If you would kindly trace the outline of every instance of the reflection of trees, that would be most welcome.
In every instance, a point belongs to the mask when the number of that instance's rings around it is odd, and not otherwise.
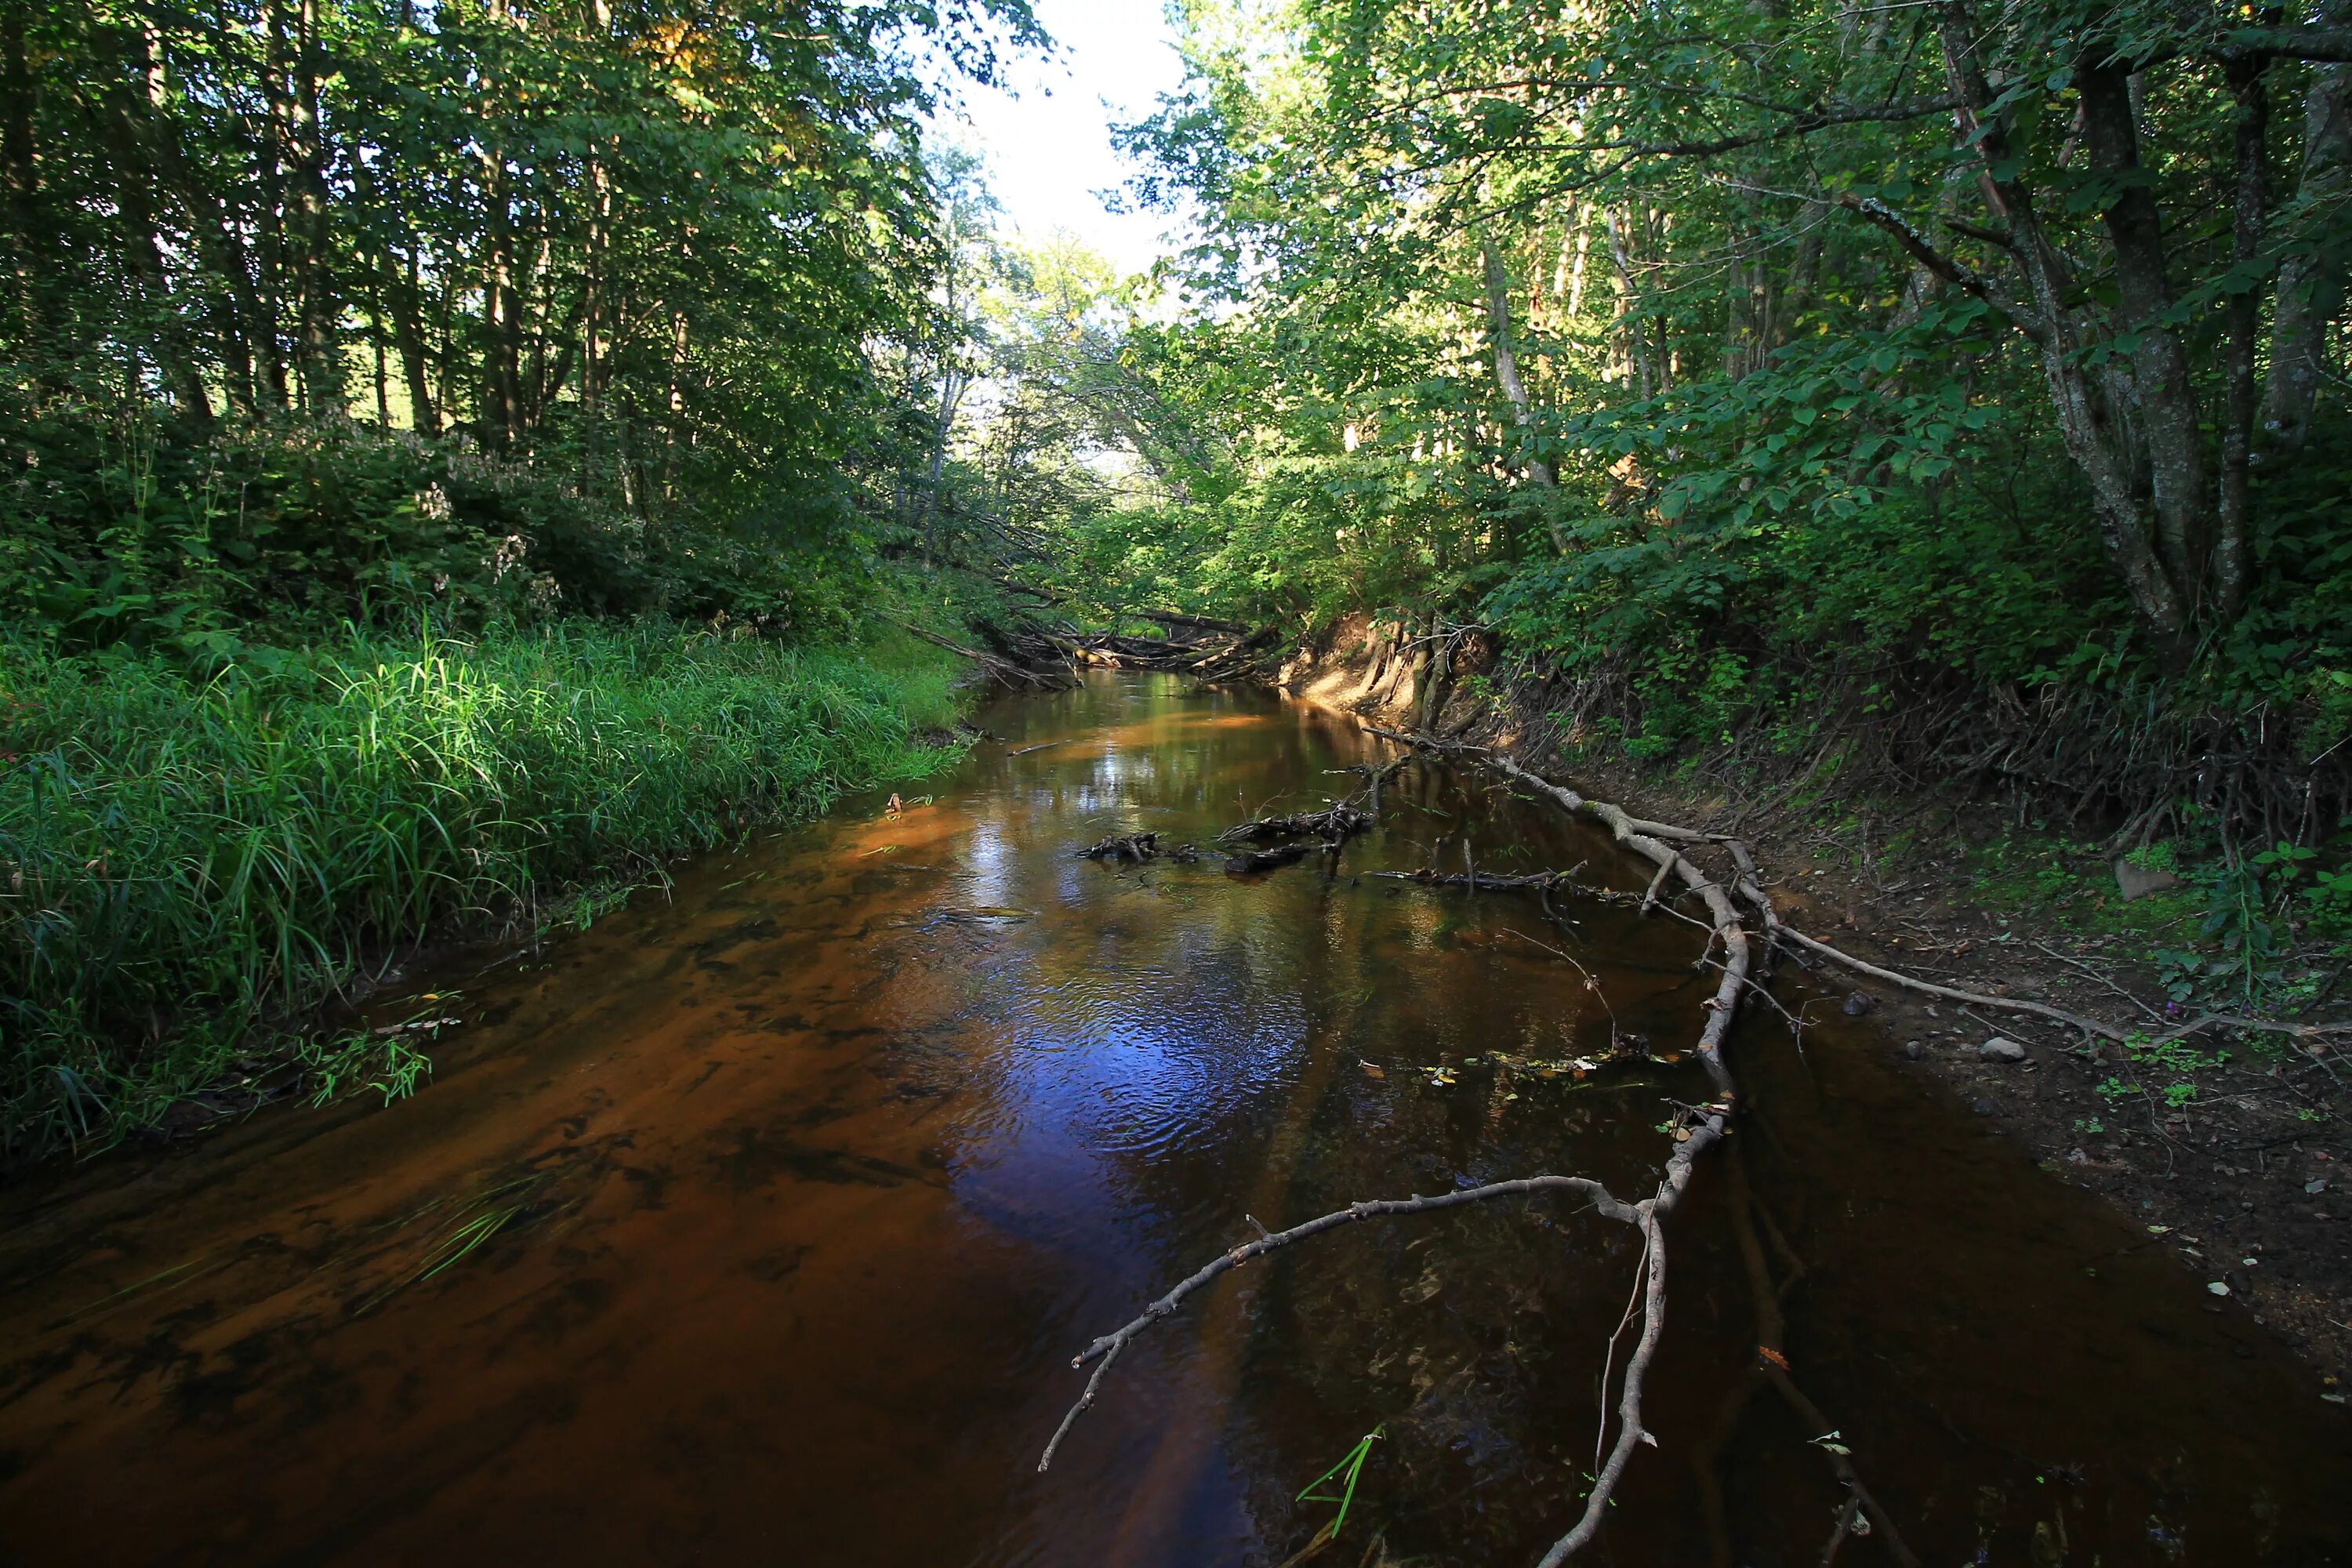
[[[1048,946],[1035,957],[1042,990],[1085,992],[1090,965],[1118,964],[1118,1044],[1132,1055],[1086,1131],[1116,1205],[1138,1217],[1160,1286],[1239,1235],[1244,1211],[1275,1226],[1370,1194],[1444,1191],[1462,1181],[1569,1165],[1638,1188],[1654,1179],[1647,1098],[1490,1067],[1495,1054],[1556,1058],[1606,1044],[1606,1019],[1533,959],[1495,942],[1496,926],[1540,920],[1538,910],[1352,880],[1355,866],[1416,862],[1432,844],[1457,842],[1466,822],[1481,858],[1557,858],[1568,837],[1509,799],[1469,789],[1434,768],[1407,769],[1383,838],[1353,846],[1336,883],[1304,866],[1239,885],[1208,868],[1119,871],[1077,862],[1052,873],[1066,896],[1098,910],[1106,878],[1123,888],[1108,907],[1117,937]],[[1225,1426],[1269,1533],[1287,1530],[1301,1442],[1344,1444],[1385,1420],[1381,1496],[1414,1501],[1399,1536],[1506,1552],[1534,1540],[1572,1503],[1577,1471],[1560,1461],[1591,1437],[1597,1411],[1590,1386],[1640,1242],[1619,1227],[1499,1210],[1333,1238],[1303,1268],[1277,1260],[1239,1292],[1222,1291],[1179,1331],[1186,1380],[1236,1412]],[[1277,797],[1301,808],[1344,789],[1321,773],[1356,757],[1352,735],[1281,723],[1222,729],[1196,700],[1160,690],[1038,784],[1026,805],[1031,841],[1078,840],[1106,825],[1067,816],[1088,810],[1198,840]],[[1600,971],[1633,1026],[1650,999],[1687,1018],[1690,940],[1597,908],[1587,921],[1593,952],[1675,947],[1673,957]],[[1163,1434],[1132,1495],[1181,1508],[1218,1447],[1182,1428]],[[1480,1060],[1441,1089],[1413,1067]],[[1098,1029],[1103,1020],[1067,1016],[1053,1027]]]

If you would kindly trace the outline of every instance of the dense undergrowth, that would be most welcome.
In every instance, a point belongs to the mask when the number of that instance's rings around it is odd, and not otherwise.
[[[77,652],[23,638],[0,642],[0,1134],[11,1157],[152,1125],[182,1096],[303,1048],[300,1027],[312,1009],[363,983],[369,966],[431,936],[528,927],[565,890],[593,880],[656,878],[669,855],[714,844],[756,822],[819,812],[846,789],[920,775],[952,753],[925,737],[952,719],[951,669],[910,639],[860,649],[794,647],[660,619],[615,624],[552,618],[535,625],[495,624],[467,635],[350,628],[301,651],[196,668],[185,659],[120,647]]]

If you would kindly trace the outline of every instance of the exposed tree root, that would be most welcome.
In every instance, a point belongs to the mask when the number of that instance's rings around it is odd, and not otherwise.
[[[1819,732],[1830,738],[1808,756],[1781,757],[1779,711],[1769,704],[1735,723],[1722,752],[1700,765],[1727,782],[1779,778],[1736,808],[1735,826],[1819,790],[1886,787],[1943,799],[1955,785],[2006,802],[2021,823],[2032,816],[2102,832],[2117,851],[2161,837],[2197,816],[2233,845],[2315,844],[2352,804],[2352,748],[2310,753],[2311,721],[2263,704],[2235,710],[2187,698],[2164,702],[2138,686],[2094,690],[2065,682],[1984,688],[1950,671],[1874,665],[1867,674],[1830,678],[1819,699]],[[1648,717],[1633,660],[1615,660],[1570,675],[1546,675],[1532,661],[1496,678],[1519,687],[1530,712],[1561,715],[1569,735],[1611,721],[1638,731]]]

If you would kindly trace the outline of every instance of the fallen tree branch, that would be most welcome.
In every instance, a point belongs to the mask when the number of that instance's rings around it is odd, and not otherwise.
[[[1907,989],[1955,1002],[2046,1017],[2120,1045],[2144,1038],[2149,1046],[2180,1040],[2211,1026],[2282,1034],[2304,1040],[2352,1033],[2352,1022],[2308,1023],[2297,1024],[2206,1011],[2185,1023],[2150,1037],[2143,1027],[2120,1026],[2027,999],[1997,996],[1922,980],[1854,957],[1783,924],[1777,931],[1778,936],[1853,971]]]
[[[1181,1280],[1128,1323],[1095,1340],[1070,1362],[1075,1370],[1097,1362],[1095,1372],[1044,1449],[1037,1468],[1041,1473],[1048,1469],[1060,1446],[1079,1417],[1091,1406],[1112,1363],[1127,1346],[1155,1323],[1173,1314],[1188,1298],[1225,1273],[1267,1253],[1362,1220],[1430,1213],[1510,1196],[1529,1196],[1550,1192],[1573,1192],[1587,1197],[1593,1211],[1621,1222],[1654,1228],[1654,1216],[1671,1208],[1687,1182],[1690,1163],[1722,1133],[1722,1115],[1710,1116],[1676,1146],[1656,1196],[1630,1204],[1614,1196],[1601,1183],[1585,1177],[1545,1174],[1513,1179],[1435,1195],[1360,1201],[1279,1232],[1262,1235],[1224,1252]],[[1663,1315],[1662,1243],[1657,1243],[1660,1282],[1654,1291]],[[1638,1425],[1639,1388],[1632,1395]]]
[[[1748,1184],[1744,1161],[1735,1150],[1727,1165],[1735,1234],[1758,1316],[1757,1373],[1778,1392],[1812,1435],[1810,1445],[1821,1448],[1837,1479],[1847,1489],[1850,1507],[1858,1507],[1875,1530],[1884,1532],[1886,1548],[1903,1568],[1920,1568],[1895,1522],[1861,1479],[1847,1445],[1839,1441],[1828,1417],[1795,1382],[1785,1351],[1786,1324],[1780,1289],[1774,1285],[1753,1220],[1754,1197]],[[1832,1547],[1842,1537],[1832,1537]]]
[[[1713,1103],[1677,1110],[1673,1125],[1675,1142],[1656,1191],[1648,1198],[1628,1203],[1591,1178],[1547,1174],[1503,1181],[1427,1197],[1360,1201],[1276,1234],[1250,1220],[1258,1234],[1199,1268],[1121,1327],[1093,1341],[1071,1363],[1094,1370],[1042,1451],[1037,1469],[1047,1470],[1064,1440],[1098,1395],[1110,1369],[1128,1345],[1223,1274],[1269,1252],[1361,1220],[1417,1215],[1507,1197],[1562,1191],[1585,1196],[1592,1212],[1641,1231],[1643,1249],[1637,1287],[1643,1329],[1624,1367],[1616,1409],[1617,1432],[1575,1525],[1544,1554],[1538,1568],[1557,1568],[1595,1539],[1637,1447],[1657,1445],[1643,1420],[1643,1389],[1666,1322],[1667,1280],[1664,1222],[1685,1192],[1696,1159],[1729,1134],[1740,1099],[1721,1052],[1738,1004],[1750,988],[1753,951],[1740,906],[1752,906],[1767,932],[1766,963],[1780,936],[1899,984],[1925,984],[1848,958],[1787,929],[1780,921],[1750,851],[1738,838],[1648,821],[1539,777],[1498,751],[1365,726],[1373,732],[1422,749],[1477,761],[1574,813],[1598,820],[1616,842],[1650,862],[1654,873],[1645,894],[1617,896],[1654,908],[1667,881],[1678,880],[1706,905],[1707,966],[1717,942],[1722,944],[1721,984],[1701,1005],[1706,1014],[1696,1047],[1718,1092]],[[1248,866],[1300,858],[1318,847],[1335,856],[1349,833],[1363,831],[1377,816],[1379,785],[1399,763],[1366,768],[1372,810],[1361,811],[1352,797],[1320,813],[1258,818],[1223,836],[1233,843],[1293,840],[1270,850],[1241,852],[1231,858]],[[1734,1171],[1742,1247],[1759,1292],[1759,1367],[1750,1371],[1750,1384],[1769,1381],[1807,1426],[1821,1431],[1827,1420],[1788,1374],[1779,1300],[1746,1206],[1751,1202],[1740,1173]],[[1917,1563],[1841,1446],[1817,1437],[1845,1492],[1827,1555],[1865,1518],[1904,1568]],[[1548,903],[1554,888],[1573,884],[1573,872],[1480,878],[1465,840],[1465,872],[1375,873],[1436,886],[1538,890]],[[1724,846],[1736,871],[1727,886],[1713,879],[1683,851],[1701,844]],[[2058,1010],[1933,988],[1962,998],[2026,1007],[2074,1022]],[[1610,1337],[1610,1363],[1625,1322]],[[1610,1371],[1604,1366],[1601,1394],[1606,1406]]]
[[[1078,857],[1101,861],[1115,860],[1131,863],[1143,863],[1164,857],[1179,863],[1191,864],[1201,858],[1201,853],[1189,844],[1164,848],[1160,846],[1158,831],[1147,831],[1131,834],[1107,836],[1094,845],[1076,852]]]
[[[1239,849],[1227,854],[1224,868],[1228,874],[1239,876],[1289,865],[1318,853],[1336,858],[1342,847],[1343,840],[1334,839],[1328,841],[1293,841],[1261,849]]]
[[[919,638],[975,663],[989,678],[1008,685],[1024,685],[1041,689],[1063,689],[1073,683],[1067,673],[1033,670],[995,654],[961,646],[935,632],[893,616],[884,615],[881,618]]]
[[[1372,816],[1344,800],[1318,812],[1259,817],[1230,827],[1217,836],[1216,843],[1264,843],[1306,837],[1340,841],[1366,831],[1372,824]]]
[[[1670,871],[1705,901],[1716,937],[1726,950],[1722,979],[1714,996],[1702,1003],[1709,1014],[1696,1047],[1720,1093],[1736,1097],[1737,1088],[1722,1058],[1722,1047],[1750,973],[1751,948],[1740,914],[1726,889],[1710,879],[1672,844],[1727,843],[1726,837],[1636,818],[1612,803],[1589,800],[1573,790],[1541,778],[1503,752],[1486,748],[1366,726],[1370,732],[1444,754],[1465,757],[1490,767],[1578,815],[1599,820],[1619,844],[1643,856],[1662,871]]]
[[[1982,1005],[2042,1016],[2117,1043],[2127,1038],[2126,1031],[2106,1022],[2027,999],[1999,997],[1922,980],[1859,959],[1783,924],[1777,934],[1782,939],[1852,970],[1895,985],[1958,1003]]]
[[[1368,874],[1380,879],[1409,881],[1423,886],[1450,888],[1473,888],[1475,891],[1544,890],[1564,887],[1581,892],[1607,892],[1603,889],[1592,889],[1574,881],[1570,873],[1549,872],[1511,875],[1476,874],[1474,886],[1472,876],[1460,873],[1443,873],[1425,868],[1412,871],[1375,871]]]

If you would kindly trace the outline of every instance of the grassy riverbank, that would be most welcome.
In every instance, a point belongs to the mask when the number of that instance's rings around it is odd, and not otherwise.
[[[17,1160],[66,1142],[118,1137],[158,1122],[176,1100],[206,1086],[278,1068],[303,1047],[293,1026],[362,981],[365,963],[443,932],[495,931],[542,919],[552,899],[583,886],[656,876],[666,857],[710,845],[752,823],[821,812],[845,790],[920,776],[950,753],[923,740],[954,714],[946,657],[908,643],[822,651],[714,637],[674,623],[572,621],[463,637],[355,632],[267,668],[241,666],[202,679],[168,661],[116,651],[68,656],[34,644],[0,642],[0,1152]]]

